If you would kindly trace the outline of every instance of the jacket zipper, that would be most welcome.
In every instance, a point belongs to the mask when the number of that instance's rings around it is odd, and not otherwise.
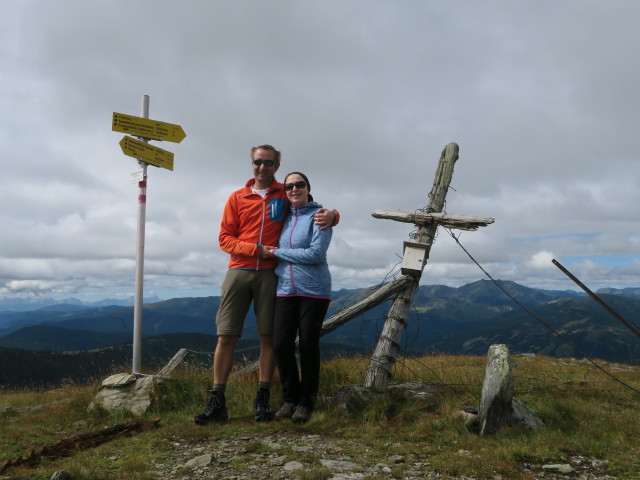
[[[295,221],[292,227],[290,235],[289,242],[290,243],[289,248],[293,248],[292,240],[294,232],[297,226],[299,216],[298,215],[298,208],[293,206],[295,213]],[[289,267],[290,273],[291,285],[292,291],[292,295],[295,295],[296,293],[295,283],[293,271],[293,263],[290,263]]]

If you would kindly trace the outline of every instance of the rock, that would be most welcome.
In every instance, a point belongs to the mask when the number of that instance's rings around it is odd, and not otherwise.
[[[359,466],[353,462],[345,460],[340,460],[320,459],[321,464],[325,467],[331,470],[346,471],[353,470]]]
[[[332,405],[345,414],[350,415],[356,414],[361,412],[374,400],[383,397],[386,393],[376,392],[362,385],[345,385],[340,388],[332,400]],[[425,402],[431,405],[437,405],[441,397],[446,391],[446,385],[438,383],[404,382],[406,383],[393,384],[388,386],[388,392],[400,391],[408,398]]]
[[[405,382],[403,383],[392,384],[388,386],[389,391],[401,391],[405,397],[415,400],[419,400],[435,407],[439,402],[441,397],[447,392],[447,388],[446,384],[442,383],[412,382]]]
[[[297,461],[291,461],[286,463],[283,467],[285,471],[293,471],[298,470],[303,468],[304,466],[303,464]]]
[[[511,416],[509,420],[509,425],[518,425],[530,430],[536,430],[544,427],[544,424],[539,417],[523,403],[514,397],[512,400],[512,407]]]
[[[422,471],[414,470],[405,470],[403,473],[404,477],[415,478],[419,478],[423,476],[423,472]]]
[[[571,473],[575,470],[568,464],[551,464],[549,465],[543,465],[542,468],[544,470],[551,470],[556,471],[560,473],[567,474]]]
[[[365,474],[358,472],[356,473],[351,473],[345,474],[343,473],[339,473],[329,478],[328,480],[358,480],[363,479],[365,478]]]
[[[143,415],[151,404],[150,391],[160,380],[155,377],[130,374],[115,374],[104,380],[101,385],[100,390],[88,408],[92,409],[99,406],[110,412],[121,410],[125,410],[137,415]]]
[[[345,414],[350,415],[356,414],[362,412],[371,401],[375,398],[379,398],[382,394],[374,392],[367,388],[361,385],[343,385],[332,399],[332,405]]]
[[[302,453],[307,452],[313,450],[313,447],[309,446],[293,446],[292,449],[293,451]]]
[[[525,405],[513,397],[513,378],[507,345],[499,345],[492,345],[489,349],[479,409],[477,419],[481,435],[496,433],[501,427],[517,425],[533,430],[544,427],[544,423]]]
[[[513,386],[513,379],[510,367],[509,352],[506,345],[492,345],[489,349],[478,417],[481,435],[495,433],[502,427],[508,425],[511,413]]]
[[[191,468],[204,467],[209,465],[212,461],[212,454],[205,454],[194,458],[190,460],[185,463],[185,467]]]
[[[71,474],[66,471],[62,470],[61,470],[54,472],[50,478],[52,479],[50,480],[71,480],[72,478]]]

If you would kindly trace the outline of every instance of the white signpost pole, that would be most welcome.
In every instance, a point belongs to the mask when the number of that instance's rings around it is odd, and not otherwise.
[[[149,95],[142,95],[142,117],[136,117],[114,112],[112,119],[112,131],[120,132],[136,136],[138,140],[126,135],[119,143],[124,154],[137,159],[141,169],[131,175],[139,184],[138,206],[137,245],[133,337],[133,374],[141,374],[141,350],[142,328],[144,254],[146,197],[147,183],[147,168],[149,164],[169,170],[173,170],[174,157],[173,153],[148,144],[150,139],[180,143],[186,136],[183,128],[179,125],[149,119]]]
[[[145,226],[146,204],[147,174],[147,163],[140,161],[139,163],[142,168],[142,180],[138,182],[139,187],[138,202],[137,246],[135,286],[134,313],[133,352],[132,372],[135,374],[141,373],[141,355],[142,321],[143,293],[144,261]],[[142,100],[142,118],[149,119],[149,95],[143,95]],[[140,140],[148,142],[145,138]]]

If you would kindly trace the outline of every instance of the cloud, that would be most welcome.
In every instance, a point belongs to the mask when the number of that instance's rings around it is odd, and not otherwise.
[[[542,251],[534,254],[526,265],[528,267],[532,269],[537,270],[543,269],[546,270],[550,270],[551,263],[554,258],[553,253],[548,251]]]
[[[229,257],[217,248],[217,233],[225,198],[250,177],[249,148],[267,142],[283,150],[282,175],[294,169],[307,173],[314,187],[314,199],[342,213],[328,254],[335,286],[346,288],[373,285],[392,275],[413,226],[370,217],[374,209],[414,210],[426,207],[441,150],[452,141],[461,147],[445,209],[450,213],[494,217],[495,223],[476,232],[453,232],[472,257],[493,276],[534,286],[573,288],[572,282],[551,266],[549,251],[593,288],[635,286],[640,283],[637,207],[640,202],[637,133],[639,67],[632,61],[640,36],[635,25],[640,6],[623,0],[516,3],[506,1],[394,3],[377,0],[260,3],[198,1],[180,3],[158,0],[95,2],[30,0],[0,4],[0,100],[5,107],[0,126],[1,163],[0,188],[0,292],[4,295],[33,292],[83,296],[133,292],[138,207],[136,186],[128,181],[138,162],[123,155],[110,125],[112,112],[140,115],[141,95],[150,95],[150,118],[183,125],[188,137],[181,143],[151,142],[175,154],[174,172],[149,166],[146,213],[145,288],[165,296],[217,294]],[[440,229],[421,283],[456,285],[483,278],[484,274],[444,229]]]

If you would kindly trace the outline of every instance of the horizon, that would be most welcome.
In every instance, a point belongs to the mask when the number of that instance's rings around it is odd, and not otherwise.
[[[103,303],[105,306],[107,301],[113,301],[124,306],[132,306],[134,302],[134,295],[132,294],[117,297],[109,296],[99,297],[76,296],[72,295],[68,296],[60,296],[39,294],[41,295],[20,295],[10,296],[4,295],[0,296],[0,305],[9,301],[47,301],[51,300],[57,303],[66,303],[72,300],[71,304],[79,302],[83,305],[96,304]],[[156,294],[144,295],[143,304],[151,304],[174,299],[185,298],[196,298],[219,297],[219,292],[215,293],[201,294],[191,294],[185,292],[178,294],[166,296],[161,296]],[[547,288],[535,286],[529,286],[522,283],[503,279],[496,279],[497,282],[512,282],[524,287],[539,290],[567,292],[582,295],[587,295],[586,292],[574,284],[574,288]],[[450,288],[457,289],[475,283],[483,281],[493,282],[491,279],[484,278],[459,285],[453,286],[436,283],[419,284],[420,287],[444,286]],[[600,290],[605,289],[610,289],[619,291],[640,289],[640,286],[635,287],[631,286],[621,287],[601,287],[596,289],[586,286],[592,291],[596,293]],[[332,289],[332,292],[336,293],[344,290],[348,291],[372,288],[379,284],[369,285],[370,286],[348,288]]]

